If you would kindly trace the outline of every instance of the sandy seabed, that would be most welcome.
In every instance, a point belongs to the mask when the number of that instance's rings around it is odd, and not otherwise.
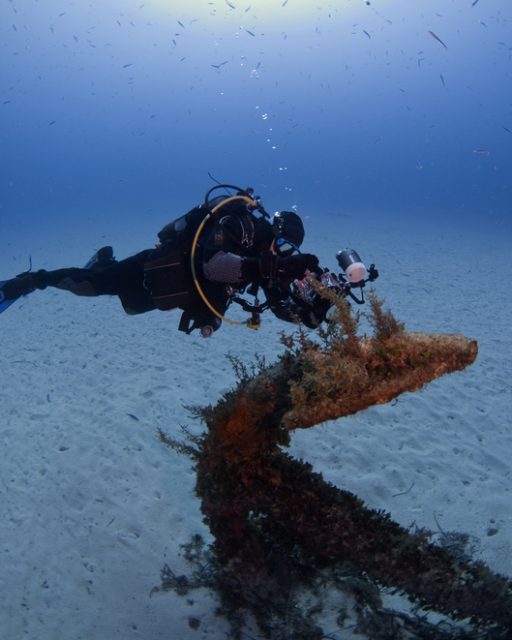
[[[182,424],[198,435],[203,427],[186,411],[189,405],[214,403],[236,380],[226,353],[250,363],[257,352],[271,361],[282,351],[278,331],[293,329],[268,314],[259,332],[226,325],[209,341],[177,332],[178,313],[155,312],[134,318],[124,314],[116,298],[88,299],[49,289],[18,301],[0,319],[2,342],[0,388],[2,458],[0,464],[1,517],[0,522],[0,626],[2,638],[39,640],[220,639],[229,636],[228,622],[216,615],[217,595],[203,588],[183,598],[173,593],[150,593],[160,582],[160,571],[165,563],[181,574],[190,571],[180,548],[196,533],[210,540],[194,490],[195,476],[191,460],[165,447],[158,439],[158,429],[180,438]],[[353,245],[367,262],[376,262],[381,274],[375,289],[408,330],[463,334],[479,341],[479,357],[466,371],[439,379],[416,394],[404,394],[397,401],[293,435],[291,453],[306,460],[328,480],[359,495],[370,507],[387,510],[400,524],[468,533],[475,559],[483,560],[494,570],[512,577],[512,363],[510,230],[497,226],[456,228],[427,222],[401,226],[378,220],[362,234],[356,219],[325,217],[330,232],[308,230],[307,249],[318,254],[323,265],[334,267],[336,250]],[[8,277],[25,269],[27,245],[32,247],[35,269],[82,265],[96,247],[111,241],[119,258],[151,245],[158,224],[133,238],[112,228],[66,241],[67,237],[28,237],[12,228],[0,262],[2,276]],[[192,630],[189,618],[199,619],[200,627]]]

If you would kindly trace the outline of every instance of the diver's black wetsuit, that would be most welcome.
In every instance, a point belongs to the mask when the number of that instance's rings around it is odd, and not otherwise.
[[[87,269],[83,268],[65,268],[51,271],[39,272],[33,275],[40,276],[42,282],[37,287],[42,288],[49,286],[67,290],[77,295],[84,296],[118,295],[126,312],[130,314],[135,314],[147,312],[156,308],[149,291],[144,287],[144,266],[154,253],[154,249],[148,249],[120,261],[114,261],[110,264]]]
[[[190,254],[193,237],[198,226],[197,221],[204,218],[208,211],[202,204],[163,228],[158,235],[161,242],[155,249],[148,249],[120,261],[111,260],[86,268],[67,268],[50,271],[31,272],[6,282],[2,289],[7,299],[28,293],[36,288],[56,287],[83,296],[118,295],[127,314],[138,314],[157,309],[181,308],[184,312],[179,327],[186,332],[209,325],[215,331],[222,323],[198,295],[191,273]],[[262,288],[272,312],[280,319],[292,322],[302,321],[309,327],[317,326],[324,318],[321,313],[296,302],[287,286],[294,277],[302,277],[306,268],[312,269],[319,262],[310,253],[288,258],[288,271],[282,270],[283,279],[262,272],[262,255],[272,257],[270,248],[275,237],[271,223],[263,217],[257,217],[242,203],[234,202],[223,207],[220,215],[206,224],[197,246],[196,270],[206,297],[219,314],[223,315],[229,303],[232,289],[243,289],[252,283]]]

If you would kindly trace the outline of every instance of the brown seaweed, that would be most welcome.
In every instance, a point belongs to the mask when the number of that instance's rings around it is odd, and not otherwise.
[[[281,448],[289,442],[290,432],[352,414],[373,405],[388,402],[402,393],[414,391],[442,375],[464,369],[477,358],[477,343],[462,336],[405,332],[403,326],[372,295],[370,321],[374,331],[373,337],[357,337],[358,323],[343,300],[335,301],[339,317],[315,341],[303,332],[281,338],[288,348],[276,364],[249,373],[243,365],[238,365],[239,385],[214,406],[198,410],[208,429],[195,454],[197,469],[197,492],[202,501],[202,511],[215,540],[213,547],[219,564],[217,584],[226,608],[233,612],[241,608],[251,611],[265,636],[272,637],[272,618],[290,613],[290,594],[297,584],[303,584],[324,570],[352,566],[378,586],[395,588],[426,610],[432,609],[456,620],[471,619],[475,625],[496,625],[499,635],[512,627],[512,582],[494,573],[484,565],[456,557],[447,550],[431,543],[427,534],[407,530],[392,520],[388,514],[367,508],[354,494],[329,484],[307,464],[290,458]],[[310,628],[301,636],[296,629],[294,637],[323,637]]]

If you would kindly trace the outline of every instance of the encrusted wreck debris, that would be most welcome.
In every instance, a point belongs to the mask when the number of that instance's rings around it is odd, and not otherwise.
[[[205,519],[215,539],[214,550],[218,561],[217,582],[226,610],[244,609],[253,613],[263,634],[271,638],[278,616],[290,616],[290,598],[298,584],[306,584],[321,572],[350,565],[376,585],[395,588],[425,610],[432,609],[456,620],[470,619],[477,629],[496,634],[484,637],[503,637],[512,627],[512,582],[491,572],[485,565],[465,561],[430,543],[428,534],[406,530],[384,513],[369,509],[354,495],[326,482],[306,464],[293,459],[282,450],[294,429],[303,429],[386,402],[407,391],[413,391],[444,374],[464,369],[476,359],[477,343],[462,336],[415,333],[407,333],[389,312],[383,311],[381,302],[371,297],[373,336],[362,338],[357,336],[358,324],[344,301],[337,301],[338,319],[315,343],[304,332],[293,338],[282,338],[288,348],[278,362],[251,374],[238,362],[239,384],[215,406],[198,410],[208,428],[196,451],[197,489]],[[309,628],[301,632],[298,625],[289,637],[322,638],[322,630]],[[416,636],[438,638],[433,634]]]

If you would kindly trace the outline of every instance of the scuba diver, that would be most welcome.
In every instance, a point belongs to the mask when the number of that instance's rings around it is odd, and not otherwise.
[[[159,243],[152,249],[147,249],[120,261],[115,260],[112,247],[102,247],[83,268],[66,268],[54,270],[27,271],[9,280],[0,282],[0,313],[17,299],[39,289],[54,287],[82,296],[117,295],[127,314],[141,314],[155,309],[168,310],[179,308],[182,312],[179,329],[188,333],[197,328],[206,338],[220,327],[227,308],[234,300],[252,315],[246,324],[257,328],[261,311],[268,308],[279,318],[291,322],[302,322],[311,327],[318,326],[325,318],[325,300],[319,300],[317,305],[305,304],[291,292],[290,284],[310,273],[321,273],[317,257],[309,253],[301,253],[299,249],[304,239],[304,228],[301,218],[293,211],[278,212],[270,219],[252,188],[242,189],[229,185],[218,185],[208,191],[203,203],[165,226],[158,234]],[[211,195],[220,188],[234,190],[237,195]],[[241,297],[246,290],[256,297],[252,305]],[[261,306],[256,296],[261,288],[266,300]]]
[[[293,211],[278,212],[271,218],[252,188],[241,189],[232,185],[218,184],[206,193],[204,202],[165,226],[158,234],[159,243],[152,249],[147,249],[120,261],[114,258],[112,246],[101,247],[83,268],[67,268],[50,271],[27,271],[7,281],[0,281],[0,314],[20,297],[49,286],[69,291],[80,296],[118,295],[126,314],[136,315],[156,309],[165,310],[182,309],[179,329],[189,334],[197,328],[203,337],[208,337],[221,326],[222,320],[258,329],[262,312],[268,308],[280,319],[290,322],[301,322],[313,329],[328,319],[332,302],[320,292],[322,287],[335,291],[341,297],[350,297],[358,304],[364,304],[362,290],[366,282],[375,280],[379,275],[373,264],[367,269],[353,249],[338,252],[337,259],[343,273],[337,275],[320,267],[316,255],[299,252],[305,235],[301,218]],[[251,315],[245,324],[225,317],[226,310],[234,301]],[[211,196],[216,189],[235,190],[236,195]],[[243,296],[245,292],[255,297],[251,304]],[[261,305],[258,299],[260,289],[266,299]],[[360,299],[354,295],[353,288],[361,289]]]

